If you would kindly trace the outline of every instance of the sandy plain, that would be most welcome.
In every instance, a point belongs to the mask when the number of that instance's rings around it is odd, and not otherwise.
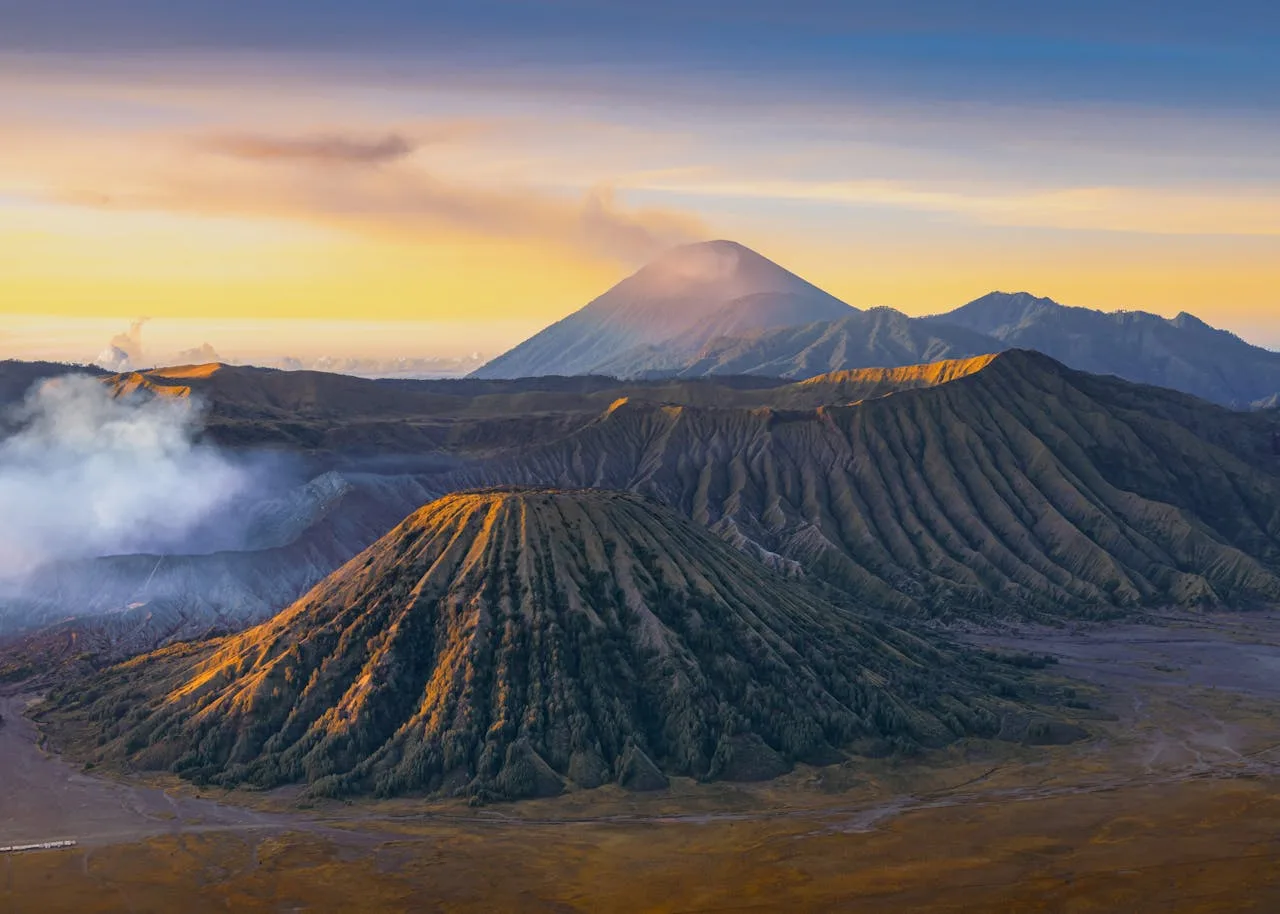
[[[638,796],[607,787],[547,800],[483,808],[409,800],[309,804],[294,791],[213,795],[174,780],[101,777],[40,748],[40,732],[21,713],[33,697],[12,692],[0,699],[0,844],[74,838],[75,848],[7,855],[0,859],[0,911],[555,911],[1280,911],[1280,614],[1245,615],[1168,616],[1137,624],[1057,629],[1032,627],[966,636],[988,647],[1049,653],[1059,660],[1046,674],[1069,681],[1095,710],[1084,714],[1093,739],[1069,746],[1044,748],[971,741],[925,758],[803,769],[767,785],[702,785],[676,781],[668,792]]]

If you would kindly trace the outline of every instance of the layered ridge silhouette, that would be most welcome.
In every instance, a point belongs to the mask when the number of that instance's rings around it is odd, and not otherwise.
[[[809,410],[696,408],[622,403],[570,437],[466,473],[464,482],[597,486],[638,491],[658,498],[770,562],[795,562],[813,577],[882,605],[934,614],[1096,615],[1134,607],[1243,607],[1280,601],[1280,459],[1272,451],[1273,421],[1264,416],[1233,413],[1181,394],[1069,370],[1039,353],[1013,351],[963,364],[975,369],[944,383],[842,406]]]

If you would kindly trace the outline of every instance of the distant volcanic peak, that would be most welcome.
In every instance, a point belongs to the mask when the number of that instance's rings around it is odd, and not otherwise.
[[[992,305],[1015,305],[1022,306],[1035,305],[1065,307],[1048,296],[1038,296],[1027,291],[1007,292],[997,290],[986,294],[968,303],[965,307],[983,304]]]
[[[783,277],[798,277],[762,255],[736,242],[725,240],[717,240],[679,246],[660,255],[641,269],[638,275],[664,279],[672,283],[714,283],[745,275],[758,279],[779,279]]]
[[[764,294],[788,293],[823,297],[838,301],[780,265],[747,247],[733,241],[710,241],[681,246],[665,252],[614,288],[631,296],[678,298],[697,293],[704,301],[687,303],[695,314],[686,316],[703,316],[719,305]],[[596,302],[611,297],[612,290]]]
[[[750,249],[734,242],[718,241],[686,245],[667,252],[585,305],[472,373],[475,378],[505,378],[602,373],[623,377],[637,376],[651,369],[654,357],[664,363],[672,352],[694,352],[710,338],[728,333],[737,334],[840,318],[853,311],[848,305]],[[650,351],[650,347],[672,351],[668,353]]]
[[[1167,321],[1175,327],[1204,331],[1209,331],[1220,334],[1235,336],[1228,331],[1214,327],[1195,315],[1188,312],[1183,311]]]
[[[321,792],[458,792],[472,796],[517,798],[558,792],[565,783],[660,786],[667,774],[734,779],[772,778],[798,759],[832,758],[833,749],[867,737],[901,745],[941,743],[964,733],[996,733],[1003,704],[984,695],[967,658],[956,657],[888,625],[868,623],[773,574],[713,535],[640,496],[598,489],[485,489],[447,496],[426,506],[279,617],[201,652],[158,654],[100,679],[104,703],[148,681],[150,717],[131,716],[115,747],[140,765],[169,768],[198,781],[268,785],[308,780]]]
[[[1060,304],[1048,296],[1038,296],[1028,291],[1006,292],[997,290],[990,293],[982,298],[988,299],[1014,301],[1028,303],[1036,303],[1052,305]]]

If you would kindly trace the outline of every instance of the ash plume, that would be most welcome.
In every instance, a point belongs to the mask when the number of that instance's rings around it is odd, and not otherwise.
[[[250,486],[249,473],[211,447],[198,443],[200,409],[188,399],[115,398],[103,384],[84,376],[68,375],[45,381],[34,387],[11,420],[18,430],[0,444],[0,579],[16,580],[50,562],[130,552],[151,551],[180,540]]]

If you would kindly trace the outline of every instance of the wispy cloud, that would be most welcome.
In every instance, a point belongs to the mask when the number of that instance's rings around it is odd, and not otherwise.
[[[1194,188],[1089,186],[1079,187],[1050,187],[1028,190],[975,189],[963,191],[891,181],[781,181],[765,179],[746,181],[724,180],[648,183],[645,189],[696,196],[799,201],[853,207],[898,209],[947,215],[986,225],[1170,235],[1280,235],[1280,195],[1272,188]]]
[[[206,149],[231,157],[257,161],[308,162],[331,164],[377,164],[395,161],[406,157],[414,152],[417,144],[401,134],[391,133],[373,139],[336,134],[296,137],[247,134],[216,135],[203,142]]]
[[[510,178],[500,183],[460,179],[414,160],[412,152],[429,141],[441,146],[455,135],[451,126],[434,131],[427,127],[416,134],[389,132],[377,137],[340,131],[293,136],[241,132],[202,137],[193,144],[173,138],[153,139],[147,152],[114,160],[108,168],[93,162],[45,176],[44,197],[60,203],[106,210],[169,212],[291,220],[353,231],[424,236],[444,232],[555,243],[628,264],[642,262],[666,247],[706,237],[707,229],[698,217],[675,210],[626,208],[609,182],[599,182],[585,190],[556,191],[524,185]]]

